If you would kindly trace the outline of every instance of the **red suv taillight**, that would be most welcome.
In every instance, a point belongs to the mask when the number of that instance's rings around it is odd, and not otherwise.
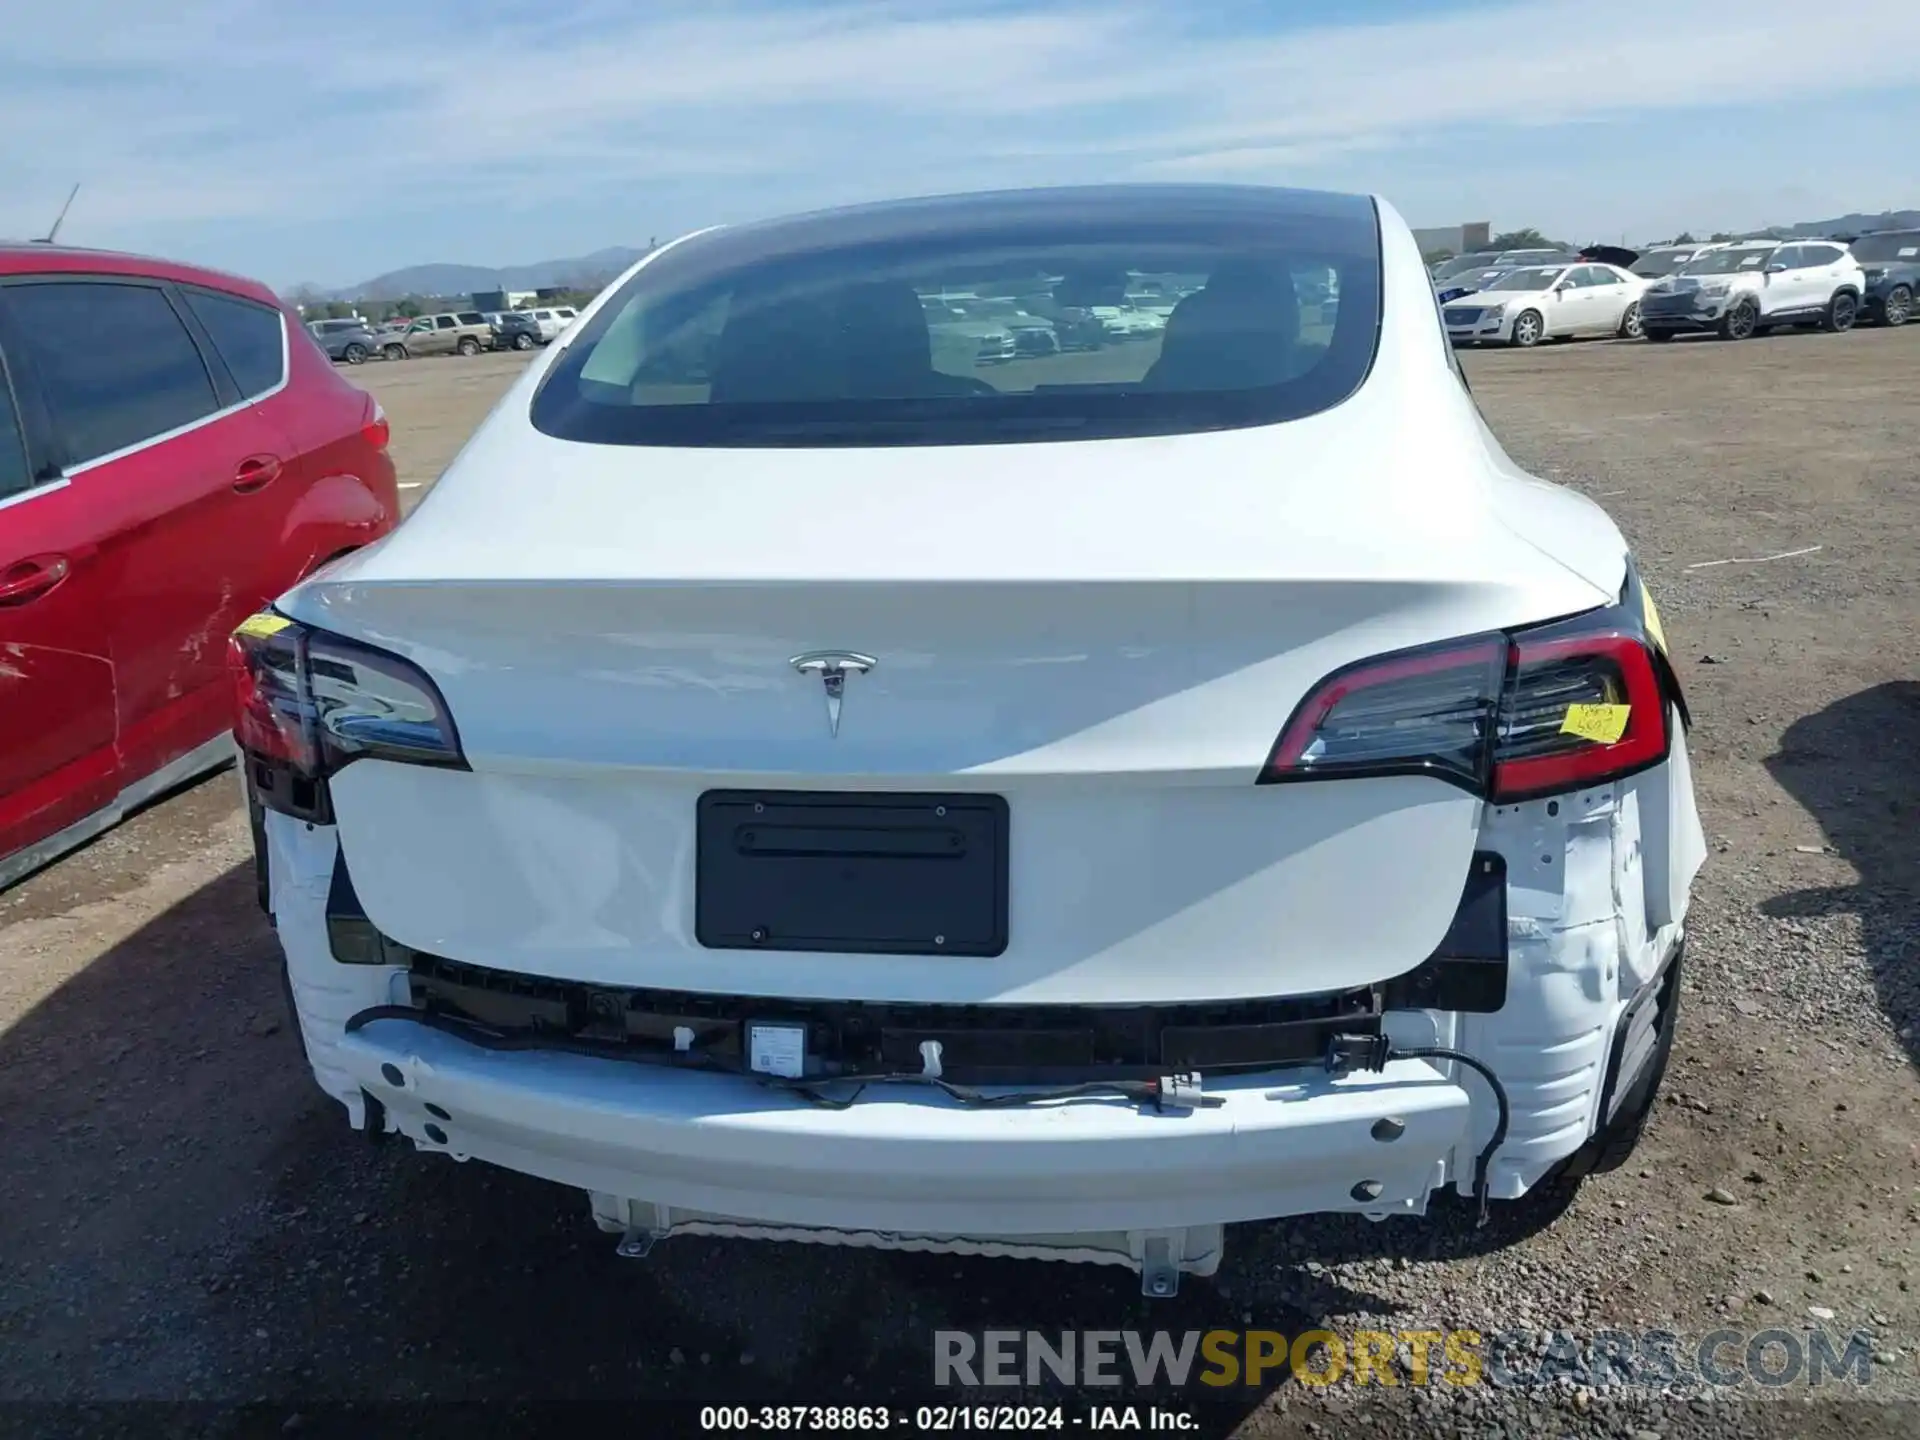
[[[1259,778],[1261,784],[1325,778],[1420,774],[1441,778],[1501,804],[1535,798],[1623,777],[1661,762],[1669,750],[1669,684],[1637,604],[1624,604],[1527,631],[1483,635],[1381,656],[1335,671],[1310,692],[1283,729]]]
[[[313,629],[269,611],[250,617],[230,636],[228,657],[235,702],[234,734],[265,806],[312,819],[328,808],[324,782],[352,760],[367,757],[417,764],[466,768],[454,722],[435,684],[420,668],[394,654]]]
[[[375,400],[371,405],[368,418],[361,429],[362,436],[375,450],[384,451],[389,447],[391,432],[389,421],[382,407]]]

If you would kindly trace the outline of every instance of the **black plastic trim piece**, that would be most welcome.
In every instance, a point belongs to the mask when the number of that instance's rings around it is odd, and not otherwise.
[[[404,966],[412,962],[415,951],[384,935],[369,919],[354,887],[343,850],[337,847],[325,910],[325,920],[331,956],[337,963],[349,965]]]
[[[289,762],[243,750],[242,757],[248,779],[263,806],[307,823],[330,826],[335,822],[326,780],[304,776]]]
[[[1626,1045],[1635,1020],[1642,1008],[1651,1003],[1665,1008],[1671,1005],[1670,986],[1677,981],[1685,946],[1683,936],[1668,953],[1657,972],[1637,992],[1622,1013],[1611,1042],[1598,1113],[1602,1129],[1610,1120]]]
[[[1504,857],[1496,852],[1476,852],[1455,918],[1434,954],[1414,970],[1386,982],[1381,991],[1384,1009],[1425,1009],[1471,1013],[1496,1013],[1505,1006],[1509,972],[1507,917],[1507,869]]]

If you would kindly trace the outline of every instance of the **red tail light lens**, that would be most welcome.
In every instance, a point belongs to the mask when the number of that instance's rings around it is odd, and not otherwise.
[[[320,804],[316,787],[354,759],[369,757],[399,762],[465,768],[465,761],[452,717],[431,678],[399,656],[306,627],[268,611],[244,621],[229,640],[229,662],[234,688],[236,742],[254,764],[264,804],[308,816]],[[276,774],[296,783],[275,784]]]
[[[1649,642],[1635,616],[1616,606],[1594,614],[1534,630],[1483,636],[1377,657],[1334,673],[1314,689],[1288,720],[1259,778],[1261,784],[1325,778],[1425,774],[1505,804],[1620,778],[1659,762],[1669,752],[1668,697]]]
[[[1432,773],[1476,789],[1485,785],[1487,751],[1508,657],[1507,638],[1494,634],[1439,646],[1385,655],[1338,671],[1321,683],[1296,710],[1273,749],[1261,777],[1262,783],[1318,777]]]
[[[417,764],[465,766],[458,738],[446,705],[429,676],[399,656],[321,632],[311,632],[306,653],[306,679],[324,763],[331,774],[352,758],[367,756]]]
[[[377,401],[372,403],[371,415],[362,428],[361,435],[375,450],[384,451],[389,447],[391,434],[389,421],[383,409]]]
[[[1669,746],[1667,701],[1645,638],[1619,630],[1583,631],[1575,621],[1571,634],[1557,628],[1515,636],[1512,673],[1503,701],[1495,753],[1492,798],[1499,803],[1531,798],[1617,778],[1660,761]]]
[[[234,690],[236,742],[243,751],[311,773],[315,768],[315,751],[302,691],[300,650],[305,633],[290,621],[269,611],[251,616],[230,635],[227,661]]]

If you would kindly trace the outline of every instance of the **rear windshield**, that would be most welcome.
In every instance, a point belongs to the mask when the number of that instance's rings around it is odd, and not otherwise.
[[[1486,252],[1457,257],[1438,266],[1432,273],[1435,280],[1444,280],[1476,270],[1488,268],[1498,257],[1497,252]]]
[[[746,446],[966,444],[1161,434],[1282,422],[1332,407],[1357,390],[1371,364],[1380,319],[1379,232],[1370,201],[1279,190],[1063,191],[870,207],[708,235],[658,253],[578,329],[533,400],[533,424],[555,437],[600,444]]]
[[[1898,260],[1920,261],[1920,231],[1908,231],[1866,236],[1854,241],[1851,247],[1854,257],[1864,262],[1884,262]]]
[[[1684,264],[1677,273],[1686,275],[1725,274],[1758,269],[1774,254],[1776,247],[1740,250],[1721,250],[1708,252]]]
[[[1546,290],[1563,271],[1565,267],[1523,269],[1505,273],[1482,288],[1487,291],[1510,291],[1529,292]]]
[[[1645,278],[1658,278],[1668,275],[1693,256],[1694,252],[1691,248],[1673,251],[1657,250],[1646,252],[1636,259],[1631,268],[1633,274]]]

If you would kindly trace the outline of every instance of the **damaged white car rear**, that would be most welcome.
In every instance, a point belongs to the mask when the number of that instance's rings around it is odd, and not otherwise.
[[[872,206],[699,234],[650,254],[526,373],[396,534],[308,580],[234,636],[237,717],[262,873],[312,1071],[358,1129],[577,1186],[629,1255],[683,1232],[1126,1263],[1156,1295],[1218,1265],[1225,1223],[1322,1212],[1415,1217],[1446,1187],[1480,1206],[1624,1159],[1652,1102],[1673,1036],[1688,889],[1704,855],[1684,744],[1685,710],[1655,614],[1616,526],[1593,503],[1518,472],[1486,428],[1455,365],[1413,237],[1376,199],[1250,188],[1150,187],[1008,193]],[[1120,303],[1144,281],[1182,297],[1159,337],[1119,347],[1056,349],[981,368],[930,346],[926,297],[1004,294],[1039,316]]]

